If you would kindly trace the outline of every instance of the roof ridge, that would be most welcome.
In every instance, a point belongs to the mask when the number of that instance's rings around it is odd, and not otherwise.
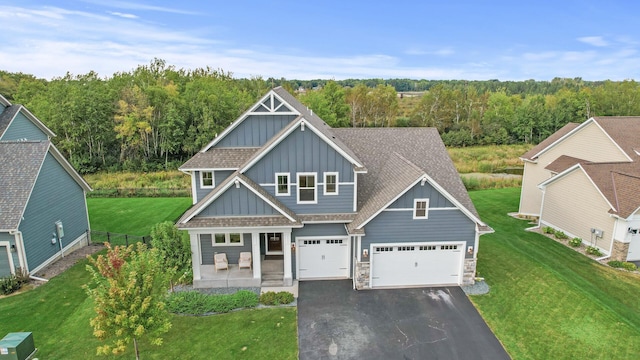
[[[397,152],[395,151],[391,152],[394,154],[406,163],[412,167],[423,175],[427,174],[426,173],[425,171],[409,160]]]

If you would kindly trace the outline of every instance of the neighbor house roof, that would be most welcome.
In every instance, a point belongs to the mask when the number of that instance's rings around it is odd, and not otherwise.
[[[559,173],[579,163],[585,163],[589,161],[585,160],[565,155],[562,155],[544,168],[548,170],[555,173]]]
[[[17,230],[26,205],[47,153],[51,154],[72,178],[86,191],[91,191],[91,188],[73,168],[52,143],[47,140],[34,140],[30,141],[1,141],[0,146],[0,178],[0,230]]]
[[[3,135],[17,115],[18,113],[22,112],[25,116],[28,119],[44,133],[50,138],[57,136],[48,128],[27,109],[21,105],[17,104],[13,104],[5,108],[3,112],[0,115],[0,138]]]
[[[627,155],[633,159],[637,159],[640,151],[640,139],[637,134],[640,134],[640,116],[627,116],[623,117],[615,116],[608,116],[604,117],[594,117],[595,121]]]
[[[551,135],[528,151],[519,158],[532,161],[534,161],[538,154],[548,147],[550,146],[563,137],[576,128],[581,124],[577,123],[569,123]]]
[[[369,171],[366,175],[358,175],[358,213],[354,222],[349,225],[350,231],[358,228],[414,184],[424,178],[430,178],[439,186],[456,202],[466,209],[480,226],[486,226],[480,221],[476,210],[452,162],[436,129],[432,128],[351,128],[347,129],[333,129],[334,133],[360,157]]]
[[[49,146],[49,141],[26,141],[22,142],[0,142],[0,175],[0,189],[2,189],[0,193],[0,230],[17,230],[39,172],[48,150]]]

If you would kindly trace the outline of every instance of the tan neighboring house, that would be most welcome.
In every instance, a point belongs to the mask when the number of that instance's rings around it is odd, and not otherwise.
[[[526,153],[521,158],[524,162],[524,169],[519,215],[538,219],[539,226],[548,226],[564,232],[571,237],[581,238],[583,243],[597,247],[613,260],[628,261],[640,261],[640,136],[640,117],[593,117],[581,124],[569,123],[558,131]]]

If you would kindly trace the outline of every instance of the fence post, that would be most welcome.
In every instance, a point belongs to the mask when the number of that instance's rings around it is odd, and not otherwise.
[[[125,242],[127,247],[129,246],[128,237],[127,233],[126,235],[125,233]]]
[[[110,245],[111,243],[110,238],[110,234],[111,233],[107,232],[107,241]]]

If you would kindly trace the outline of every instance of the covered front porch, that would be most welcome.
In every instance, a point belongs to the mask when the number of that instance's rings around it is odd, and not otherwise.
[[[256,230],[252,229],[222,229],[218,228],[204,230],[190,231],[191,245],[193,256],[193,288],[259,287],[272,286],[277,287],[293,285],[292,264],[291,228],[273,228]],[[239,252],[251,253],[251,268],[238,266]],[[216,268],[213,258],[218,254],[224,254],[228,261],[227,269]],[[216,238],[236,239],[236,242],[216,243]]]

